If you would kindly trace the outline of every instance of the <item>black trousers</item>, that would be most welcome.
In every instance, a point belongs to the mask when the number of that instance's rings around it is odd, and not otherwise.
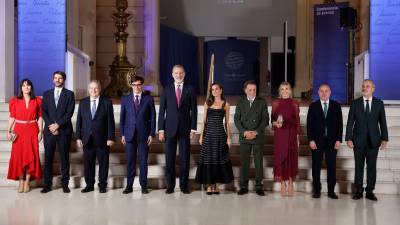
[[[312,166],[313,188],[313,192],[318,193],[320,193],[321,189],[321,185],[320,176],[321,171],[322,161],[325,155],[325,160],[327,168],[327,178],[328,192],[334,192],[335,187],[336,183],[336,160],[337,152],[338,151],[333,148],[326,147],[327,145],[327,140],[324,140],[324,145],[320,146],[316,146],[319,148],[315,150],[312,150]]]
[[[356,191],[361,193],[364,191],[363,184],[364,173],[365,161],[367,165],[367,185],[365,189],[366,193],[372,193],[375,188],[376,181],[377,165],[377,160],[379,149],[379,147],[373,147],[370,140],[368,140],[367,145],[363,148],[354,147],[355,170],[355,185]]]
[[[98,180],[99,180],[98,184],[99,188],[107,188],[107,182],[109,166],[109,161],[110,147],[106,146],[96,146],[91,137],[88,143],[83,148],[84,170],[85,182],[88,187],[93,187],[95,183],[95,175],[96,157],[99,164]]]
[[[176,177],[175,166],[177,147],[179,141],[179,166],[180,164],[179,173],[180,189],[188,189],[188,182],[190,162],[190,139],[189,134],[183,136],[179,130],[175,137],[166,137],[166,150],[165,154],[166,158],[166,176],[167,188],[171,189],[175,189],[175,181]]]
[[[44,185],[48,187],[52,187],[53,172],[53,168],[54,154],[57,148],[59,152],[60,160],[61,164],[62,186],[68,186],[69,181],[70,177],[69,172],[70,169],[69,154],[71,142],[71,135],[44,135],[43,140],[44,138],[45,156],[44,179]]]
[[[136,164],[137,158],[139,155],[140,170],[139,181],[142,188],[146,188],[147,186],[148,161],[148,156],[149,146],[147,145],[147,141],[143,141],[138,139],[136,133],[131,142],[127,142],[125,148],[127,160],[127,187],[132,187],[134,182],[134,179],[136,175]]]

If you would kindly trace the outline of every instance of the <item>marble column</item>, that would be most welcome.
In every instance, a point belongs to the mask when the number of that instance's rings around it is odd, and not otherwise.
[[[144,88],[151,90],[152,95],[159,96],[161,92],[162,87],[159,81],[159,77],[160,49],[160,24],[159,15],[160,11],[159,6],[159,0],[145,0],[144,3],[144,30],[145,42],[144,65],[145,83],[146,87]]]
[[[15,20],[14,13],[14,1],[0,1],[0,102],[7,102],[14,94],[14,82],[15,78],[14,71],[14,59],[15,55],[14,51],[14,24]]]

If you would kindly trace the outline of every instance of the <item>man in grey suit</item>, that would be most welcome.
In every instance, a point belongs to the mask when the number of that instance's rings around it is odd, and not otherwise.
[[[377,201],[377,197],[373,193],[376,181],[376,166],[379,149],[383,150],[386,148],[388,140],[388,133],[384,106],[383,101],[372,96],[376,86],[372,80],[367,79],[362,82],[362,97],[354,100],[351,105],[348,117],[346,132],[346,139],[348,147],[354,149],[355,167],[355,185],[356,191],[353,195],[352,199],[357,200],[362,198],[364,190],[363,186],[364,164],[367,163],[367,185],[365,189],[366,195],[365,197],[373,201]]]
[[[240,171],[240,190],[238,191],[238,195],[243,195],[248,193],[249,169],[251,152],[253,152],[254,161],[256,173],[256,193],[260,196],[264,196],[265,194],[263,190],[263,154],[264,134],[265,128],[268,124],[269,118],[267,105],[265,100],[257,96],[256,97],[257,85],[253,80],[244,82],[244,89],[246,96],[241,97],[237,104],[234,119],[235,125],[239,131],[240,151],[241,166]]]

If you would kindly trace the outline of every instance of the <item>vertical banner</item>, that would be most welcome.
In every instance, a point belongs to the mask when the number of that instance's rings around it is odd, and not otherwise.
[[[209,68],[212,54],[215,54],[214,73],[214,81],[220,83],[224,88],[224,94],[233,95],[243,95],[243,83],[248,80],[255,79],[255,71],[259,71],[259,53],[260,45],[258,41],[240,40],[231,39],[233,40],[223,40],[207,41],[205,44],[205,58],[206,66],[204,70],[207,73]],[[207,86],[208,74],[204,75],[205,86]]]
[[[314,41],[313,80],[313,99],[318,99],[318,88],[322,83],[326,83],[330,85],[332,90],[332,98],[340,102],[347,102],[347,70],[346,65],[347,61],[348,41],[348,33],[347,28],[340,28],[340,8],[346,7],[350,6],[348,2],[343,3],[335,3],[316,5],[314,7]]]
[[[18,37],[17,52],[18,56],[17,69],[17,79],[18,83],[25,78],[30,79],[34,84],[36,95],[42,95],[44,91],[52,86],[52,73],[57,70],[65,70],[66,34],[66,7],[65,0],[18,0]]]
[[[400,92],[399,88],[400,80],[400,0],[371,0],[370,13],[370,78],[375,81],[376,87],[375,95],[379,98],[386,100],[400,100]]]

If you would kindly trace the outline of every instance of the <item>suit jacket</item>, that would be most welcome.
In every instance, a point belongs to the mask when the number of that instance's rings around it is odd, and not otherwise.
[[[308,141],[315,141],[318,148],[325,147],[334,148],[336,141],[342,142],[343,129],[343,125],[342,112],[340,104],[330,98],[328,108],[327,117],[325,118],[320,99],[314,102],[309,106],[307,117],[307,133]],[[325,127],[327,130],[327,136],[328,146],[325,146]]]
[[[240,143],[255,144],[263,144],[264,138],[265,127],[269,125],[269,119],[268,108],[265,100],[259,97],[256,97],[253,102],[250,108],[250,103],[246,96],[240,98],[237,104],[234,117],[235,126],[239,131],[239,139]],[[244,136],[244,131],[256,130],[258,134],[256,139],[250,140],[246,140]]]
[[[44,131],[44,135],[52,135],[48,128],[49,125],[56,123],[59,125],[59,131],[60,135],[71,135],[73,132],[73,128],[72,124],[71,119],[73,115],[75,107],[75,100],[73,92],[65,88],[62,89],[58,103],[57,108],[55,104],[54,93],[54,88],[49,90],[44,93],[43,97],[42,106],[42,116],[45,122]]]
[[[95,145],[99,147],[105,147],[107,143],[107,140],[115,140],[115,124],[114,119],[113,106],[111,100],[105,97],[100,96],[99,101],[96,112],[95,116],[92,120],[91,110],[91,106],[90,97],[87,97],[81,100],[78,110],[76,126],[76,139],[81,139],[84,145],[87,145],[91,136]]]
[[[149,95],[142,94],[141,97],[139,110],[140,111],[136,112],[134,104],[134,96],[132,93],[122,97],[121,103],[120,122],[120,128],[121,136],[124,136],[127,142],[131,142],[135,135],[135,131],[139,140],[143,141],[147,140],[149,136],[155,136],[156,118],[155,107],[153,98]]]
[[[174,137],[177,133],[178,129],[181,133],[182,131],[181,135],[189,135],[190,131],[197,129],[197,102],[196,95],[193,89],[190,85],[184,84],[182,91],[181,103],[178,108],[176,97],[174,84],[168,86],[164,89],[164,93],[161,95],[159,112],[158,125],[158,130],[164,130],[167,137]]]
[[[360,97],[352,102],[349,112],[346,130],[346,141],[352,140],[356,148],[361,148],[365,147],[368,142],[368,137],[371,142],[372,147],[379,147],[382,140],[383,141],[388,141],[388,133],[386,121],[385,111],[383,102],[379,99],[373,97],[370,115],[366,116],[365,114],[363,97]]]

